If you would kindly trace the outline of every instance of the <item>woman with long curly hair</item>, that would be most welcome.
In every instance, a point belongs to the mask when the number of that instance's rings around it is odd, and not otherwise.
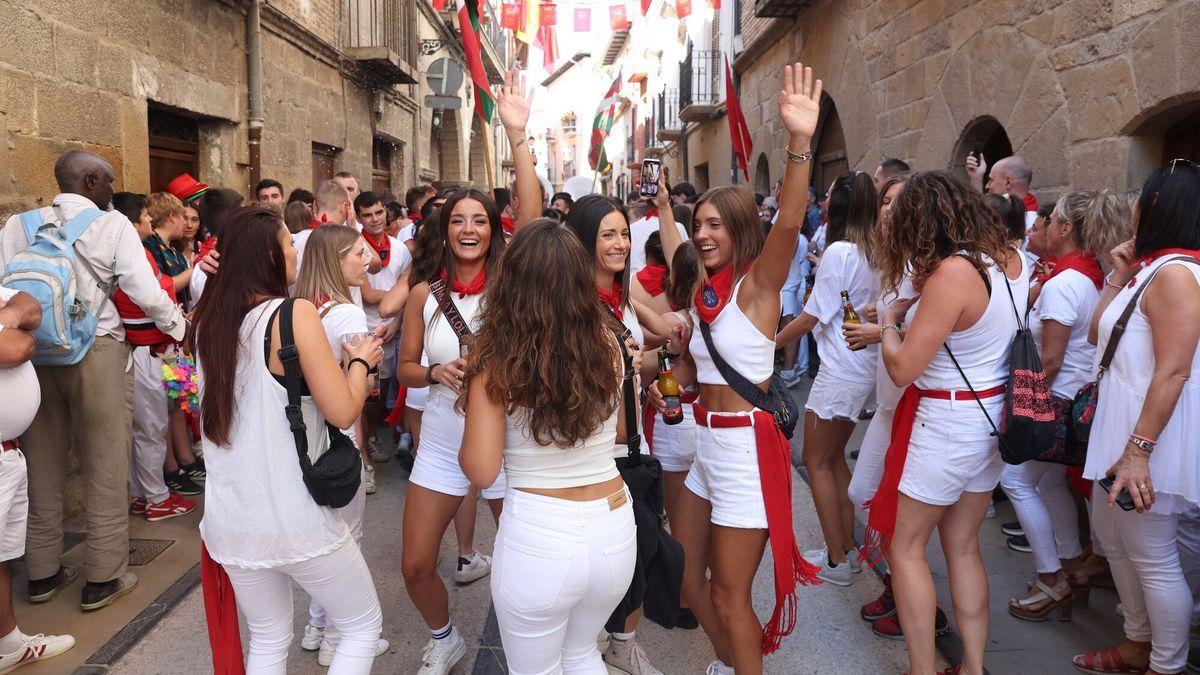
[[[626,376],[618,334],[621,326],[596,299],[594,265],[574,234],[554,221],[541,218],[517,232],[503,260],[468,355],[460,404],[468,417],[461,460],[463,469],[478,487],[492,484],[503,470],[508,486],[496,541],[496,567],[492,580],[492,594],[509,668],[513,673],[606,672],[596,645],[596,635],[625,594],[635,569],[636,541],[631,497],[617,470],[612,449],[625,435],[621,385]]]
[[[988,580],[979,551],[978,532],[1003,466],[991,421],[998,424],[1008,378],[1009,351],[1021,316],[1025,316],[1029,287],[1027,265],[992,209],[964,180],[943,171],[910,175],[890,210],[890,226],[881,231],[875,256],[885,292],[895,292],[908,277],[917,296],[900,297],[889,305],[883,315],[882,359],[893,384],[906,389],[897,406],[880,486],[869,504],[869,542],[881,544],[891,568],[898,615],[908,647],[911,674],[931,675],[935,667],[934,645],[936,597],[926,555],[927,541],[937,527],[949,569],[951,594],[964,648],[964,662],[953,671],[981,675],[988,627]],[[911,325],[902,324],[919,297]]]

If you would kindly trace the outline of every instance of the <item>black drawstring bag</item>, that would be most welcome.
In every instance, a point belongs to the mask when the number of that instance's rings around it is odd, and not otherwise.
[[[294,297],[283,301],[276,312],[280,317],[280,347],[278,355],[284,368],[288,402],[285,413],[293,433],[304,482],[310,494],[318,505],[336,508],[344,507],[352,501],[359,489],[362,469],[361,457],[353,442],[339,429],[326,422],[330,446],[313,464],[308,457],[307,429],[301,409],[301,377],[298,351],[295,345],[292,318]],[[270,340],[272,317],[266,332],[266,341]]]

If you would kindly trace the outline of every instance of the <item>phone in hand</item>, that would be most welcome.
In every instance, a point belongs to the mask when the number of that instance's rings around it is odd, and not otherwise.
[[[1129,492],[1123,488],[1116,498],[1116,504],[1126,511],[1134,511],[1136,507]],[[1116,476],[1107,476],[1097,482],[1104,489],[1106,493],[1110,493]]]
[[[655,159],[644,159],[642,164],[639,194],[644,197],[653,198],[658,196],[660,175],[662,168],[662,161]]]

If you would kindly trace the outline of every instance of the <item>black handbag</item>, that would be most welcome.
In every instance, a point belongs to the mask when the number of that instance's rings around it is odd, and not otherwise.
[[[301,377],[298,351],[295,344],[292,321],[294,297],[283,301],[276,311],[280,318],[280,348],[277,353],[284,368],[288,402],[285,413],[293,433],[303,480],[311,496],[318,505],[339,508],[349,505],[357,493],[361,482],[362,464],[359,452],[354,444],[341,430],[326,422],[330,447],[313,463],[308,456],[307,428],[303,417],[301,405]],[[267,331],[268,341],[270,334],[270,322]]]
[[[763,392],[756,384],[749,381],[726,362],[717,350],[711,336],[710,326],[707,322],[699,320],[700,330],[711,358],[726,383],[740,396],[753,406],[772,414],[786,438],[791,439],[800,415],[798,407],[784,385],[778,372],[773,374],[770,380],[768,392]]]

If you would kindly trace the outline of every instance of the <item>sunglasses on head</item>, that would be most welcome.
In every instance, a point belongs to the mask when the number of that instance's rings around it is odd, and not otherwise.
[[[1179,163],[1182,163],[1193,168],[1197,168],[1197,163],[1189,159],[1183,158],[1177,158],[1170,161],[1169,164],[1170,168],[1169,175],[1173,174],[1176,167]]]

